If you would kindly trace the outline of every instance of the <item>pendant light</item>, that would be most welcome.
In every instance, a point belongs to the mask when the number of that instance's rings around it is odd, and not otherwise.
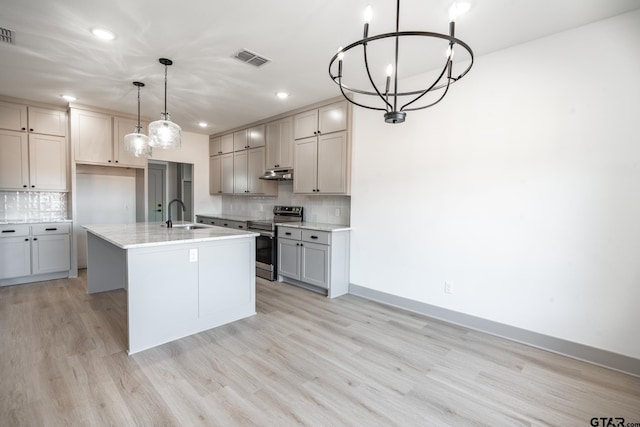
[[[172,60],[160,57],[159,62],[165,66],[165,84],[164,111],[162,114],[162,119],[150,123],[148,127],[149,133],[149,145],[152,147],[156,147],[165,149],[181,147],[181,127],[170,120],[170,116],[167,110],[167,69],[169,65],[172,65]]]
[[[367,109],[383,111],[385,122],[395,124],[404,122],[408,111],[414,111],[430,107],[441,101],[447,93],[451,85],[466,75],[472,67],[474,60],[473,50],[466,43],[455,37],[455,21],[457,16],[469,10],[469,3],[455,2],[449,10],[449,34],[424,31],[400,31],[399,25],[400,15],[400,0],[396,1],[395,32],[369,36],[369,27],[372,16],[371,6],[366,8],[364,16],[364,27],[363,38],[338,49],[337,53],[330,60],[329,73],[332,80],[338,85],[343,96],[352,104]],[[435,80],[428,81],[420,88],[412,88],[401,90],[398,80],[400,38],[435,42],[439,42],[448,49],[443,49],[443,64],[439,73]],[[386,76],[379,72],[380,79],[376,85],[376,72],[372,73],[369,67],[369,50],[374,44],[383,48],[385,43],[375,43],[382,40],[392,41],[396,48],[388,52],[388,56],[393,62],[386,67]],[[353,63],[359,56],[355,49],[361,47],[364,73],[368,78],[369,84],[365,89],[346,84],[344,75],[356,66],[349,67],[345,58],[348,51]],[[453,56],[455,46],[460,46],[458,55],[464,53],[468,61],[459,74],[454,72]],[[356,102],[347,93],[362,95]],[[427,100],[428,94],[436,99]]]
[[[137,124],[133,133],[127,134],[124,138],[124,143],[125,151],[136,157],[151,157],[151,149],[148,137],[143,133],[141,133],[142,128],[140,122],[140,88],[145,86],[145,84],[141,82],[133,82],[133,85],[136,86],[138,91],[137,100],[138,109]]]

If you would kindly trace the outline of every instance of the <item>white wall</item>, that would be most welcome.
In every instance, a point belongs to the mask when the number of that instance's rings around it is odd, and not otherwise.
[[[76,188],[77,210],[74,222],[74,230],[77,240],[78,268],[86,268],[87,264],[86,250],[87,246],[87,232],[82,226],[87,224],[136,223],[136,176],[134,171],[130,169],[99,167],[95,168],[89,167],[79,167],[76,177]]]
[[[209,136],[187,132],[182,132],[182,148],[174,150],[166,150],[154,149],[152,159],[183,163],[193,163],[194,213],[205,212],[221,212],[221,197],[212,197],[209,193]]]
[[[356,108],[354,112],[351,279],[353,284],[640,359],[640,308],[640,136],[640,10],[556,35],[478,58],[470,74],[454,86],[442,103],[430,109],[409,114],[404,125],[385,125],[381,113]],[[454,295],[444,294],[444,281],[454,282]]]

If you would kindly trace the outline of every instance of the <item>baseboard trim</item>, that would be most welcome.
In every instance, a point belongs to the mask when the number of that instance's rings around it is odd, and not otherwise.
[[[416,313],[496,336],[600,366],[635,376],[640,377],[640,360],[627,356],[527,330],[474,316],[375,290],[350,283],[349,293],[363,298]]]

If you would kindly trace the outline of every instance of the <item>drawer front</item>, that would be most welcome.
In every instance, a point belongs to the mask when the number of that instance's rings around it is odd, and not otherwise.
[[[330,233],[328,232],[314,230],[302,229],[302,239],[303,241],[316,243],[328,245],[330,244]]]
[[[63,234],[68,234],[70,231],[70,223],[51,223],[49,224],[36,224],[32,226],[33,235]]]
[[[30,232],[30,225],[0,225],[0,238],[3,237],[29,236]]]
[[[229,220],[222,219],[224,220],[220,220],[220,223],[225,227],[239,229],[246,230],[247,228],[247,223],[245,222]],[[217,224],[215,225],[219,225],[221,224]]]
[[[299,229],[279,226],[278,229],[278,237],[283,238],[285,238],[295,240],[301,240],[301,230]]]

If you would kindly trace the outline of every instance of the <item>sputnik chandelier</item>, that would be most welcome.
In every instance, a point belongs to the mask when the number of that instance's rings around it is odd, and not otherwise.
[[[440,102],[448,92],[450,85],[465,76],[473,65],[474,57],[471,48],[463,41],[455,37],[455,21],[458,15],[469,9],[468,3],[454,3],[449,10],[449,34],[421,31],[399,31],[400,0],[397,0],[396,11],[395,32],[385,33],[369,37],[369,24],[373,15],[371,5],[366,8],[364,18],[364,34],[362,39],[340,48],[330,61],[329,72],[331,79],[338,85],[343,96],[354,105],[368,109],[384,111],[385,123],[401,123],[405,121],[406,112],[428,108]],[[400,39],[407,40],[411,38],[424,38],[443,42],[442,56],[445,61],[437,77],[422,89],[410,89],[401,91],[398,82]],[[385,39],[392,39],[396,47],[391,52],[393,62],[386,66],[386,80],[384,86],[376,84],[369,67],[370,61],[368,47]],[[367,90],[350,86],[344,82],[344,74],[348,69],[344,54],[355,55],[355,48],[362,46],[363,63],[370,86]],[[469,63],[460,74],[454,73],[453,57],[456,46],[460,46],[469,55]],[[351,94],[356,94],[357,100],[352,99]]]

